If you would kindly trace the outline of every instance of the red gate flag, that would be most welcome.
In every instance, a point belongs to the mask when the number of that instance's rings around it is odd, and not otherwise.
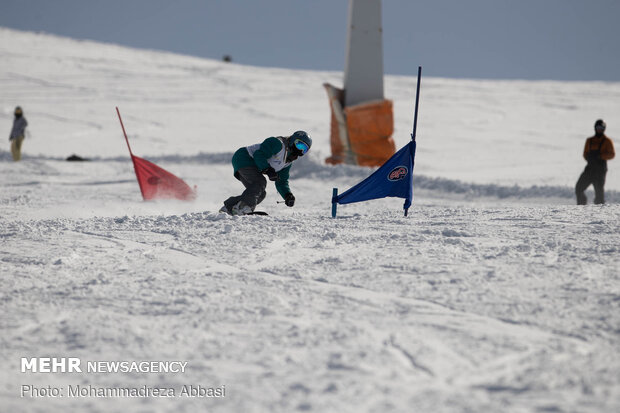
[[[137,156],[133,155],[122,120],[118,107],[116,109],[133,164],[142,195],[144,200],[165,199],[194,200],[197,197],[195,191],[188,186],[184,181],[176,176],[151,162]]]
[[[144,200],[163,199],[194,200],[196,196],[194,191],[181,179],[153,163],[137,156],[131,154],[137,178],[142,194]]]

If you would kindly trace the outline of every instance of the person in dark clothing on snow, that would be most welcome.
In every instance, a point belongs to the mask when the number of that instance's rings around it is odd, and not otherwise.
[[[15,107],[14,116],[14,121],[12,129],[10,133],[9,140],[11,143],[11,150],[14,161],[19,161],[21,158],[21,149],[23,141],[25,137],[25,129],[28,124],[23,114],[21,107]]]
[[[232,163],[234,170],[234,176],[247,188],[241,195],[228,198],[220,210],[231,215],[243,215],[253,212],[257,205],[264,200],[266,193],[266,178],[262,175],[266,175],[270,180],[275,182],[276,189],[285,201],[286,206],[293,207],[295,203],[295,198],[289,187],[289,172],[293,161],[306,154],[312,145],[312,140],[305,131],[297,131],[288,137],[269,137],[261,143],[239,148],[232,157]]]
[[[606,127],[606,123],[600,119],[595,122],[595,135],[587,139],[585,145],[583,155],[587,162],[587,165],[577,182],[575,188],[578,206],[587,204],[587,198],[585,194],[586,189],[591,183],[594,187],[595,195],[594,204],[605,204],[604,193],[604,187],[607,170],[607,161],[613,159],[615,155],[613,143],[611,139],[604,134]]]

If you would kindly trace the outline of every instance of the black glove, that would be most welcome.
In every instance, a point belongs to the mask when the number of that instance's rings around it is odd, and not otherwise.
[[[260,172],[263,174],[266,174],[271,181],[277,181],[279,178],[277,173],[274,169],[273,167],[269,167]]]
[[[286,194],[285,199],[285,204],[289,207],[293,207],[295,203],[295,198],[293,194],[289,192],[289,193]]]

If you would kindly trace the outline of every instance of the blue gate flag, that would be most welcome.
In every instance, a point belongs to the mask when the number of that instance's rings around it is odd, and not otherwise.
[[[412,202],[413,186],[413,171],[416,146],[415,140],[411,140],[407,145],[402,148],[396,153],[377,170],[364,180],[343,193],[332,198],[332,203],[346,204],[387,197],[397,197],[406,199],[404,204],[405,216]]]

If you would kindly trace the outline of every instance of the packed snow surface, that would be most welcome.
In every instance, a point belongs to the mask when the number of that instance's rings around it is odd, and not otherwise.
[[[0,153],[0,271],[2,278],[0,301],[0,410],[10,412],[294,412],[611,412],[620,410],[620,162],[611,160],[607,186],[608,205],[575,207],[572,187],[585,164],[580,154],[596,118],[605,118],[611,138],[620,136],[620,83],[456,80],[423,77],[414,184],[414,204],[405,218],[400,198],[340,206],[337,219],[330,218],[331,188],[348,189],[372,171],[354,166],[326,166],[322,160],[329,155],[329,108],[322,82],[340,85],[342,74],[250,67],[164,53],[0,29],[0,119],[8,137],[14,107],[21,104],[29,124],[22,162],[12,163],[7,144]],[[298,201],[293,209],[284,206],[271,183],[261,208],[271,216],[230,217],[217,212],[224,199],[241,191],[229,161],[234,149],[300,129],[308,131],[315,141],[311,152],[292,166],[291,187]],[[149,159],[199,188],[196,201],[142,201],[114,107],[119,106],[135,154]],[[22,357],[74,357],[83,361],[182,361],[188,364],[183,373],[103,372],[61,373],[20,372]],[[386,76],[386,96],[394,101],[396,146],[407,144],[412,124],[415,78]],[[75,389],[172,388],[176,397],[74,397],[69,392]],[[181,395],[184,386],[223,389],[223,397]],[[63,397],[35,397],[23,388],[59,388]],[[63,159],[75,153],[91,161],[67,162]]]

